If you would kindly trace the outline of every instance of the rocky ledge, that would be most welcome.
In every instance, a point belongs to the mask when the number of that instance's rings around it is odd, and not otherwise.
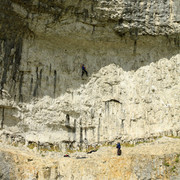
[[[122,156],[116,156],[116,148],[111,146],[105,146],[101,147],[95,152],[88,154],[85,152],[68,153],[70,157],[63,157],[64,153],[48,151],[46,152],[29,150],[25,148],[14,147],[0,143],[0,176],[2,180],[10,179],[17,180],[21,179],[26,180],[30,179],[37,180],[52,179],[50,180],[71,179],[89,179],[93,180],[98,179],[130,179],[134,180],[151,179],[170,179],[174,180],[180,178],[180,139],[177,138],[163,137],[152,142],[139,144],[135,146],[127,147],[128,144],[122,146]]]

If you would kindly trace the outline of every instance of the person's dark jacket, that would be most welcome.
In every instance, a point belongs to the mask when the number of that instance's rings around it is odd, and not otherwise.
[[[117,143],[117,144],[116,148],[121,149],[121,147],[120,143]]]

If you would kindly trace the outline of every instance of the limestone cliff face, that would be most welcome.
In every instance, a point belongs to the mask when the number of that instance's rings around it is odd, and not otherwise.
[[[178,0],[154,1],[147,1],[113,0],[109,1],[95,0],[88,1],[82,0],[30,0],[26,1],[12,0],[5,0],[0,2],[0,56],[1,98],[0,102],[1,116],[2,140],[12,143],[31,144],[48,148],[55,147],[61,150],[68,148],[82,148],[86,143],[93,144],[108,142],[113,142],[119,139],[126,141],[147,139],[153,136],[166,135],[180,136],[180,34],[180,5]],[[86,66],[89,76],[81,78],[81,66],[83,62]]]

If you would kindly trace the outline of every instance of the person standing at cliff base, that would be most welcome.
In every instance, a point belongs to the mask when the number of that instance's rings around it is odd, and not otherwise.
[[[121,146],[119,141],[116,146],[117,150],[117,155],[120,156],[121,154]]]
[[[82,74],[81,76],[82,78],[85,72],[87,77],[88,75],[88,73],[84,64],[82,64]]]

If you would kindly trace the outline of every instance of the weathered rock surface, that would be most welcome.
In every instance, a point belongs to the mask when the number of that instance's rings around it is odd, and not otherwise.
[[[155,136],[169,135],[174,136],[180,136],[180,25],[179,0],[155,1],[135,1],[113,0],[109,1],[59,0],[50,1],[46,0],[30,0],[26,1],[12,0],[5,0],[0,2],[0,58],[1,98],[0,102],[1,114],[1,140],[12,144],[30,146],[41,148],[63,150],[84,148],[87,144],[96,145],[119,140],[132,143],[151,139]],[[81,78],[81,63],[86,64],[89,76]]]
[[[7,134],[11,132],[17,133],[17,140],[19,135],[28,141],[38,143],[38,141],[44,143],[48,142],[55,144],[61,149],[83,146],[85,137],[89,144],[115,141],[118,139],[125,141],[135,140],[134,141],[144,140],[154,136],[170,135],[175,136],[180,136],[180,121],[179,123],[180,106],[179,102],[180,98],[180,87],[179,83],[180,71],[180,56],[176,55],[169,60],[165,58],[158,61],[147,66],[142,67],[135,71],[124,72],[122,68],[112,64],[104,67],[90,77],[87,83],[83,84],[76,90],[68,89],[68,92],[54,99],[47,96],[36,101],[25,103],[20,106],[14,102],[1,100],[2,107],[5,111],[2,111],[3,121],[3,127],[10,132],[4,132],[6,142],[8,138]],[[9,108],[14,106],[14,109]]]
[[[90,180],[99,179],[130,179],[134,180],[149,179],[173,179],[171,180],[179,179],[180,175],[180,139],[162,138],[152,143],[141,144],[134,147],[122,147],[122,155],[118,157],[116,154],[116,149],[112,147],[101,147],[98,151],[91,154],[86,154],[86,158],[84,158],[84,153],[80,152],[78,153],[70,154],[70,157],[62,157],[61,153],[54,154],[51,152],[43,154],[22,148],[14,147],[3,144],[0,143],[0,174],[2,180],[12,179],[17,180],[21,179],[25,180],[32,179],[44,180],[45,179],[55,180],[66,179]]]
[[[122,157],[117,157],[115,148],[103,147],[94,153],[76,152],[72,154],[70,158],[63,158],[64,152],[76,149],[94,148],[100,144],[113,144],[118,141],[134,144],[145,141],[150,141],[159,136],[180,136],[180,4],[179,0],[148,1],[138,0],[38,0],[2,0],[0,4],[0,108],[1,125],[0,136],[0,179],[24,180],[47,179],[53,180],[64,179],[174,179],[180,179],[180,171],[179,156],[180,148],[179,139],[162,138],[153,143],[141,144],[132,148],[122,147]],[[89,76],[81,78],[81,63],[86,65]]]

